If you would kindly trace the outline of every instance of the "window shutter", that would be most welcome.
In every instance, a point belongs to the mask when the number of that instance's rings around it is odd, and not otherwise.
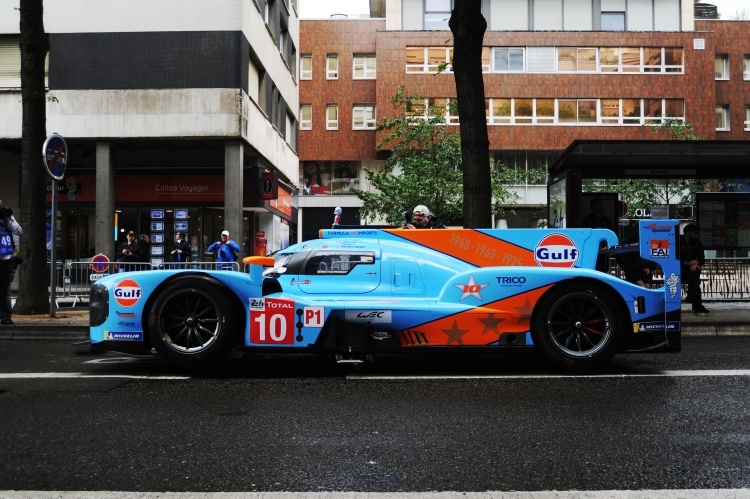
[[[527,71],[530,73],[547,73],[555,71],[555,47],[527,47]]]
[[[19,42],[17,38],[5,39],[0,40],[0,88],[21,88],[21,58]]]

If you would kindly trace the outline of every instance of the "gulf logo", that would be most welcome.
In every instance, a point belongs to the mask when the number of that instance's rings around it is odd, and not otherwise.
[[[123,307],[132,307],[138,302],[142,295],[142,290],[139,284],[134,279],[127,278],[119,282],[114,289],[114,296],[117,303]]]
[[[545,267],[566,268],[572,268],[578,259],[580,253],[579,249],[569,237],[565,235],[557,233],[553,233],[546,236],[538,243],[534,251],[535,259],[539,266]]]

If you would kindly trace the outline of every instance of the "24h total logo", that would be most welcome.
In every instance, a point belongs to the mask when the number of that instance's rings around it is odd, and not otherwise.
[[[579,249],[575,244],[568,236],[558,233],[554,233],[546,236],[538,243],[534,251],[535,259],[539,266],[545,267],[562,268],[572,268],[577,261],[580,253]]]

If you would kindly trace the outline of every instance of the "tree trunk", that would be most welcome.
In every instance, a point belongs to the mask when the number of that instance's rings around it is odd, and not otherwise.
[[[491,227],[492,216],[491,183],[489,156],[489,145],[485,109],[485,99],[481,57],[483,37],[487,27],[486,21],[481,13],[481,0],[458,0],[448,22],[454,37],[453,67],[457,93],[457,100],[460,123],[463,177],[463,226],[469,228],[484,228]]]
[[[20,215],[19,222],[24,230],[20,246],[24,262],[19,268],[19,292],[14,312],[20,314],[49,313],[48,270],[46,263],[45,198],[46,189],[45,170],[42,161],[42,149],[46,135],[45,61],[49,46],[49,41],[43,25],[43,0],[20,0],[20,29],[22,104],[22,158]]]

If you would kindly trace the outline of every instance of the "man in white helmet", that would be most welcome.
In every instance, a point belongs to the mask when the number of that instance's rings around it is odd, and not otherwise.
[[[445,229],[446,227],[439,219],[437,216],[432,215],[429,209],[423,205],[418,205],[413,210],[411,223],[405,224],[403,228],[414,229]]]

